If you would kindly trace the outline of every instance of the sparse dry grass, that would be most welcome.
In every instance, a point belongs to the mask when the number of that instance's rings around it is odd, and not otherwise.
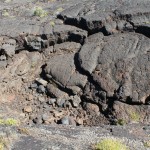
[[[129,148],[127,148],[127,146],[123,144],[120,140],[113,138],[107,138],[103,139],[98,143],[95,145],[95,150],[129,150]]]

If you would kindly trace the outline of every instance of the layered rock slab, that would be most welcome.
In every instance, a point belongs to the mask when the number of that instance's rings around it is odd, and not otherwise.
[[[82,28],[90,32],[90,33],[94,33],[98,31],[101,31],[106,34],[110,34],[115,33],[119,31],[126,30],[133,30],[137,27],[142,26],[148,27],[148,26],[150,19],[150,12],[149,10],[150,4],[149,0],[139,1],[141,0],[134,0],[130,1],[126,0],[121,1],[113,0],[106,0],[108,1],[103,0],[101,1],[95,0],[93,1],[86,1],[86,3],[82,1],[81,2],[71,6],[60,13],[59,17],[63,19],[67,24],[73,24]]]
[[[146,98],[150,95],[149,87],[150,83],[149,84],[150,77],[149,75],[150,71],[148,66],[150,62],[149,60],[150,40],[144,36],[139,34],[129,33],[131,34],[120,34],[112,36],[106,37],[102,37],[100,33],[92,36],[87,39],[85,44],[79,53],[79,62],[81,67],[92,76],[93,80],[98,84],[102,91],[104,91],[107,93],[107,97],[116,97],[122,101],[129,103],[131,102],[136,103],[145,103]],[[95,36],[97,39],[95,40]],[[93,37],[94,36],[94,38],[90,38]]]

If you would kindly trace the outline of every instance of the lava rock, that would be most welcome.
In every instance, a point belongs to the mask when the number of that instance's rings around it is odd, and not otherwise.
[[[43,121],[48,121],[49,119],[49,115],[47,114],[43,114],[42,117]]]
[[[2,46],[1,48],[4,52],[6,55],[6,56],[10,57],[14,57],[13,56],[15,53],[16,44],[16,40],[12,39],[9,39],[6,41],[5,42]]]
[[[62,99],[68,99],[68,97],[69,97],[67,93],[59,89],[60,88],[56,85],[55,87],[55,84],[48,83],[48,84],[46,88],[48,93],[54,97]]]
[[[69,125],[76,126],[76,123],[74,118],[69,116]]]
[[[37,83],[32,83],[30,86],[30,88],[35,89],[39,88],[38,87]]]
[[[37,50],[37,51],[41,50],[42,46],[42,39],[40,37],[32,36],[28,36],[26,37],[25,38],[26,44],[30,49]]]
[[[31,94],[30,94],[27,99],[28,101],[32,101],[34,98],[35,97]]]
[[[45,69],[46,74],[50,74],[55,81],[63,88],[65,87],[73,91],[78,93],[81,89],[80,90],[81,86],[83,88],[85,85],[87,81],[87,77],[86,76],[79,73],[76,69],[76,67],[74,61],[75,54],[71,53],[63,55],[57,55],[48,60],[47,65]]]
[[[51,105],[55,103],[56,101],[56,99],[54,98],[52,98],[48,100],[48,104]]]
[[[33,111],[31,106],[27,106],[24,108],[24,112],[31,113]]]
[[[40,93],[45,93],[46,91],[45,87],[43,85],[39,85],[37,91]]]
[[[71,102],[73,106],[74,107],[78,107],[81,102],[80,96],[79,98],[77,95],[69,97],[71,98]]]
[[[65,125],[69,125],[69,120],[68,116],[66,116],[61,119],[61,124]]]
[[[42,118],[40,115],[39,117],[37,117],[34,119],[33,120],[34,123],[37,124],[42,124],[43,123]]]
[[[41,78],[36,78],[36,81],[41,84],[41,85],[46,86],[48,82],[45,80]]]
[[[112,97],[126,103],[134,103],[145,104],[147,98],[148,98],[150,91],[148,87],[149,85],[147,81],[150,79],[149,74],[150,70],[148,66],[149,66],[150,62],[148,58],[150,54],[149,50],[150,44],[150,39],[142,35],[133,33],[128,33],[113,35],[107,37],[103,37],[100,32],[96,34],[89,36],[86,41],[86,42],[79,53],[79,59],[80,65],[84,71],[89,73],[91,77],[96,84],[97,85],[93,85],[92,89],[89,82],[89,89],[84,88],[86,93],[85,96],[87,98],[98,103],[102,101],[106,100],[106,97]],[[106,95],[101,95],[102,92],[106,92]],[[93,42],[96,46],[94,48]],[[136,49],[136,45],[138,46]],[[140,73],[142,70],[142,74]]]
[[[61,99],[59,97],[56,101],[56,104],[60,107],[64,107],[64,104],[66,100],[65,99]]]
[[[76,121],[77,124],[79,125],[83,125],[83,119],[81,118],[77,118]]]
[[[45,102],[45,98],[40,96],[39,95],[38,99],[41,103]]]

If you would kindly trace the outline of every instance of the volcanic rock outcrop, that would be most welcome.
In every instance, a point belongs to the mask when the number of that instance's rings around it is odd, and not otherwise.
[[[14,114],[21,114],[18,118],[24,123],[32,125],[35,124],[61,124],[84,125],[117,124],[121,119],[127,123],[131,122],[135,122],[149,123],[150,85],[150,12],[150,0],[98,0],[42,1],[33,1],[26,0],[22,3],[16,0],[10,1],[0,1],[0,9],[1,13],[0,20],[0,69],[1,75],[0,80],[1,94],[1,101],[6,103],[7,105]],[[128,107],[133,111],[134,117],[127,111]],[[3,109],[5,115],[6,110],[4,104]]]

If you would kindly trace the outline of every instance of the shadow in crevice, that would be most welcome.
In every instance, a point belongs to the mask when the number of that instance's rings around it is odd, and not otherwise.
[[[106,36],[110,35],[106,30],[106,28],[98,21],[93,22],[92,25],[91,25],[89,26],[88,22],[83,18],[82,18],[79,20],[75,18],[64,18],[61,14],[57,16],[58,18],[64,21],[64,24],[71,25],[87,31],[88,31],[88,36],[89,36],[96,33],[101,32]],[[90,26],[91,26],[92,26],[91,28]],[[94,27],[93,29],[93,25]]]
[[[48,83],[52,84],[58,88],[60,90],[69,94],[70,95],[72,95],[73,94],[71,90],[67,88],[62,85],[61,85],[54,81],[56,80],[53,79],[48,77],[48,76],[45,71],[45,69],[47,65],[48,64],[45,64],[41,66],[42,72],[41,70],[40,76],[41,78],[47,81],[48,81]],[[51,95],[49,92],[46,94]]]
[[[150,94],[145,100],[145,104],[150,105]]]
[[[43,64],[41,67],[42,70],[40,74],[40,77],[45,80],[49,80],[48,79],[45,72],[45,68],[47,65],[48,64]]]
[[[79,57],[79,53],[76,53],[74,57],[74,62],[77,70],[80,74],[88,76],[87,77],[87,83],[91,84],[90,85],[89,89],[93,90],[90,92],[95,94],[94,96],[92,93],[92,97],[88,98],[88,95],[86,94],[90,94],[85,92],[86,87],[85,85],[84,89],[82,89],[84,94],[81,97],[81,101],[82,99],[81,105],[84,110],[86,110],[86,105],[87,103],[91,103],[97,105],[99,108],[100,113],[104,115],[110,123],[110,124],[114,124],[114,122],[112,118],[113,117],[112,112],[114,101],[117,99],[114,97],[107,97],[107,94],[105,99],[99,95],[99,92],[103,92],[107,93],[106,91],[101,88],[99,84],[95,81],[90,73],[86,71],[80,66]],[[107,109],[103,110],[103,104],[107,105]],[[97,94],[95,93],[98,92]],[[111,115],[111,119],[110,117]]]
[[[150,27],[142,26],[140,26],[136,28],[135,32],[138,33],[142,34],[149,38],[150,38]]]

